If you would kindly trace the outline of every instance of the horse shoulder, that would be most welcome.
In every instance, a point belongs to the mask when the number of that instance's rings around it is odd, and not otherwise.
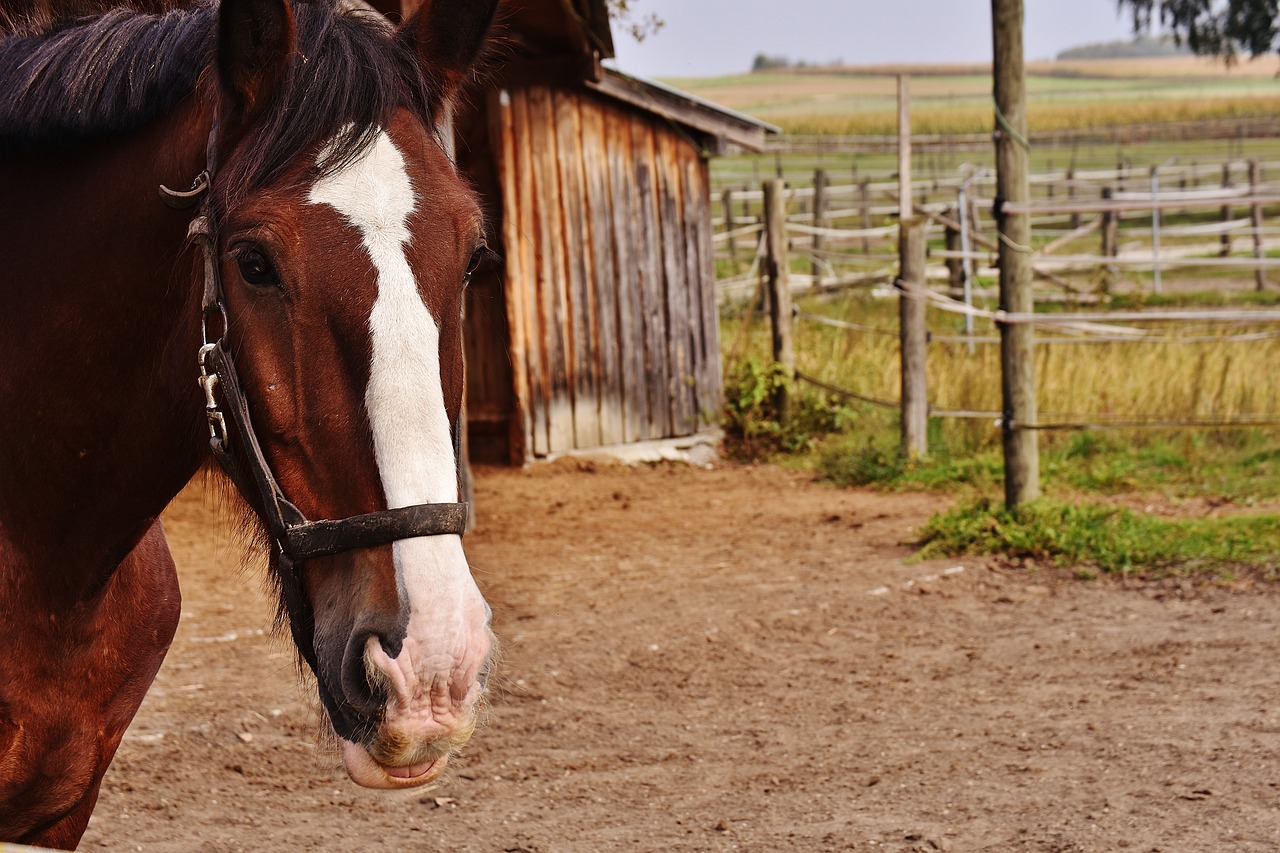
[[[157,519],[121,563],[96,599],[59,613],[21,607],[8,610],[17,617],[5,621],[0,638],[8,653],[0,659],[0,838],[51,847],[74,846],[82,834],[97,798],[101,781],[127,727],[138,710],[175,634],[181,603],[174,563]],[[14,553],[0,540],[0,569],[11,570],[3,561]],[[13,590],[6,578],[5,593]]]

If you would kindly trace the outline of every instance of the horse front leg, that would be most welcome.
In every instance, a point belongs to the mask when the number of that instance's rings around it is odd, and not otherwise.
[[[166,654],[177,627],[181,603],[176,570],[158,519],[121,563],[98,597],[31,629],[27,636],[41,636],[43,650],[13,643],[0,665],[0,810],[0,839],[59,849],[74,849],[84,832],[98,797],[101,782],[125,731],[140,706]]]

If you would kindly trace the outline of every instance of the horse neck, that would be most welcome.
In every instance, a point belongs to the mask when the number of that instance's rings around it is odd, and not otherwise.
[[[183,107],[127,139],[54,153],[0,159],[0,207],[23,212],[17,227],[0,233],[5,261],[0,272],[0,512],[0,551],[18,555],[8,562],[33,564],[60,595],[78,599],[93,594],[167,503],[195,472],[206,452],[196,376],[200,305],[199,258],[184,242],[191,213],[170,210],[159,200],[158,184],[185,189],[204,166],[209,119],[201,98],[191,98]]]

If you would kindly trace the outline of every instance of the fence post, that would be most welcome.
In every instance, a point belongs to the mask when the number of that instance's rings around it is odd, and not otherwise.
[[[964,282],[964,259],[960,257],[947,257],[946,264],[949,275],[948,279],[950,294],[954,299],[963,296]],[[945,227],[945,248],[947,252],[962,253],[961,231],[948,223]],[[949,208],[944,212],[944,216],[949,222],[960,221],[963,217],[963,213],[958,212],[956,208]]]
[[[770,294],[769,304],[772,338],[772,353],[774,361],[782,365],[789,380],[795,376],[795,360],[792,333],[793,322],[789,274],[789,250],[787,233],[786,186],[784,181],[775,179],[764,182],[764,221],[766,232],[765,272]],[[790,400],[787,385],[783,384],[775,400],[780,418],[785,422],[789,415]]]
[[[967,193],[967,209],[968,217],[967,222],[971,243],[976,242],[976,238],[981,236],[981,226],[980,213],[977,200],[979,194],[977,190]]]
[[[927,455],[928,398],[927,393],[927,349],[926,302],[923,292],[926,287],[926,219],[913,217],[902,221],[899,238],[900,268],[899,283],[901,386],[901,453],[908,458],[919,458]]]
[[[827,200],[826,195],[828,184],[827,172],[823,169],[816,169],[814,176],[813,225],[814,229],[822,229],[826,227]],[[822,261],[820,254],[824,247],[825,241],[823,235],[815,232],[813,236],[813,248],[814,256],[811,268],[813,278],[812,287],[816,289],[821,284],[822,270]]]
[[[899,211],[900,222],[912,218],[913,203],[912,194],[912,164],[910,110],[909,77],[900,73],[897,77],[898,118],[898,151]]]
[[[1156,296],[1161,294],[1162,286],[1162,274],[1160,257],[1161,213],[1158,202],[1159,186],[1159,166],[1152,166],[1150,170],[1150,182],[1152,201],[1152,240],[1153,262],[1153,292]]]
[[[1219,253],[1221,257],[1228,257],[1231,252],[1232,239],[1230,233],[1224,229],[1220,237],[1221,247]],[[1225,191],[1231,188],[1231,163],[1223,163],[1222,172],[1222,187]],[[1232,215],[1230,203],[1221,207],[1221,222],[1225,224],[1231,220]]]
[[[1066,171],[1068,205],[1073,204],[1076,198],[1075,169],[1074,164]],[[1081,226],[1081,214],[1077,212],[1071,214],[1070,224],[1071,230],[1078,230]]]
[[[725,228],[728,235],[727,242],[727,247],[731,266],[736,260],[736,238],[734,234],[736,225],[733,207],[733,190],[727,187],[722,193],[722,204],[724,212]]]
[[[996,197],[1006,203],[1025,204],[1029,199],[1027,121],[1023,29],[1024,13],[1023,0],[992,0],[994,97],[997,113],[995,140],[997,172]],[[1037,433],[1023,426],[1036,423],[1036,393],[1033,327],[1029,325],[1001,324],[1002,401],[1002,433],[1004,454],[1006,507],[1013,508],[1036,499],[1040,493]],[[1034,312],[1030,250],[1030,222],[1028,214],[1007,214],[1003,204],[995,212],[999,235],[1000,279],[1000,308],[1012,313]]]
[[[1102,212],[1101,238],[1102,242],[1101,256],[1105,258],[1115,257],[1118,253],[1118,217],[1114,211],[1107,210]],[[1116,267],[1108,264],[1104,267],[1102,283],[1104,292],[1109,292],[1111,286],[1114,282]],[[1102,201],[1107,202],[1112,201],[1114,193],[1112,187],[1104,187],[1101,192]]]
[[[870,230],[872,223],[870,196],[870,178],[862,178],[858,184],[861,227],[864,231]],[[871,254],[871,242],[870,237],[865,235],[862,239],[862,254]]]
[[[1263,210],[1261,205],[1255,201],[1251,206],[1251,226],[1253,233],[1253,252],[1255,260],[1259,262],[1259,266],[1255,268],[1255,280],[1256,290],[1260,292],[1266,289],[1265,269],[1260,265],[1265,256],[1262,231],[1263,225]],[[1249,167],[1250,195],[1257,197],[1262,179],[1261,164],[1255,160],[1250,160]]]

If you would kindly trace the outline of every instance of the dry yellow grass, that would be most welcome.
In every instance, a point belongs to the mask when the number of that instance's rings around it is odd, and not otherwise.
[[[1280,114],[1280,95],[1267,96],[1210,98],[1171,101],[1157,100],[1089,103],[1071,102],[1031,103],[1027,111],[1031,131],[1048,131],[1109,128],[1120,126],[1253,118],[1274,118]],[[896,111],[878,111],[846,115],[802,113],[770,115],[770,119],[789,133],[829,135],[891,135],[896,133]],[[992,126],[992,111],[988,105],[917,111],[912,116],[913,132],[919,134],[963,134],[988,132]]]
[[[1037,396],[1043,421],[1061,422],[1094,415],[1115,419],[1222,419],[1280,413],[1280,387],[1267,379],[1280,369],[1280,337],[1256,341],[1118,343],[1045,345],[1037,348]],[[799,320],[794,341],[799,371],[875,399],[894,400],[899,394],[899,358],[897,337],[847,332]],[[972,355],[963,343],[932,343],[928,358],[929,398],[934,409],[996,413],[1001,407],[999,346],[981,344]],[[891,301],[853,297],[844,303],[813,306],[822,313],[878,327],[894,328],[897,308]],[[727,370],[743,356],[767,357],[768,323],[758,319],[748,327],[725,327]],[[994,446],[1000,437],[991,420],[946,420],[945,428],[967,448]],[[930,326],[935,334],[949,333],[955,326],[955,315],[931,313]],[[1176,336],[1177,327],[1157,323],[1153,328]],[[1241,334],[1242,329],[1217,327],[1221,335]],[[978,334],[995,335],[989,327]]]
[[[1228,66],[1219,58],[1190,56],[1053,61],[1029,62],[1027,68],[1029,75],[1066,76],[1118,79],[1167,78],[1187,79],[1191,78],[1215,80],[1274,79],[1280,71],[1280,62],[1274,55],[1235,62]]]

